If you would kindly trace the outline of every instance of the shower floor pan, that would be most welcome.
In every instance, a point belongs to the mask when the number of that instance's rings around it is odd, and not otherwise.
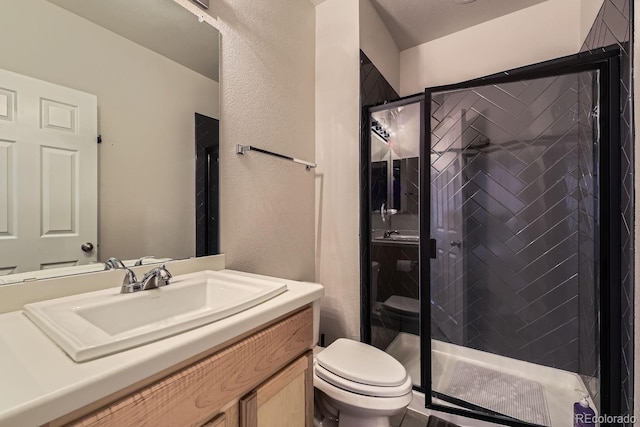
[[[456,370],[462,367],[487,375],[491,372],[498,375],[502,373],[505,380],[517,378],[535,390],[540,387],[545,402],[531,402],[540,405],[545,404],[548,410],[549,424],[553,426],[572,425],[573,405],[582,395],[575,390],[587,390],[579,375],[567,371],[551,368],[435,340],[432,340],[432,382],[433,390],[444,394],[455,389],[460,390],[460,377],[456,375]],[[420,387],[420,339],[416,334],[400,333],[387,348],[386,352],[401,362],[411,376],[415,385]],[[434,402],[444,406],[456,407],[458,406],[434,398]],[[471,381],[466,392],[474,392]],[[517,408],[513,407],[512,414],[518,414]],[[538,399],[541,394],[536,394],[532,399]],[[595,407],[590,399],[591,408]]]

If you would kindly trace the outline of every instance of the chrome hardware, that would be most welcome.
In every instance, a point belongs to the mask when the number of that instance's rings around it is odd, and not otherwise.
[[[244,145],[236,144],[236,154],[244,155],[246,151],[256,151],[265,154],[294,162],[300,164],[304,165],[307,171],[317,167],[317,164],[298,159],[293,157],[273,152],[253,146],[249,145]]]
[[[170,284],[169,281],[172,277],[171,273],[162,265],[161,267],[157,267],[147,272],[140,283],[142,290],[152,289],[168,285]]]
[[[124,294],[128,293],[132,293],[145,290],[153,289],[164,286],[169,285],[169,280],[173,277],[163,264],[161,267],[156,267],[145,274],[142,280],[138,283],[135,273],[129,268],[124,268],[126,273],[123,282],[120,293]]]
[[[388,238],[393,234],[400,234],[398,230],[386,230],[383,235],[384,238]]]
[[[461,242],[459,241],[451,241],[450,243],[451,247],[456,247],[461,248]]]
[[[81,245],[81,250],[84,252],[92,252],[94,248],[94,246],[91,242],[87,242]]]
[[[140,258],[135,262],[134,266],[142,266],[143,264],[143,260],[147,259],[154,258],[154,256],[144,256]]]
[[[127,268],[122,261],[117,258],[113,257],[110,257],[105,263],[105,270],[120,269],[125,269]]]
[[[129,268],[125,268],[125,274],[120,292],[121,294],[130,293],[136,292],[142,290],[141,284],[137,282],[136,274]]]
[[[385,204],[387,203],[383,203],[380,209],[380,213],[382,221],[386,223],[388,217],[397,213],[398,211],[395,209],[386,209]]]

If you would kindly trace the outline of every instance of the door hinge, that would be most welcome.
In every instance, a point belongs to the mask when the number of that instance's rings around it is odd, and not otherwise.
[[[97,137],[97,142],[99,145],[102,141],[102,137],[103,136],[99,135]]]

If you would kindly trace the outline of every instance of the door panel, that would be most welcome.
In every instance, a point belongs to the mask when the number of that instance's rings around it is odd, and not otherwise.
[[[597,261],[598,176],[594,169],[598,166],[599,130],[593,126],[599,110],[599,71],[592,70],[505,83],[486,83],[428,93],[431,110],[431,168],[430,179],[431,206],[430,235],[436,242],[437,256],[430,266],[431,334],[431,376],[434,396],[443,404],[476,412],[541,425],[554,425],[571,416],[573,400],[544,386],[543,377],[563,370],[580,385],[581,378],[598,378],[598,312],[593,303],[598,292]],[[527,401],[537,410],[526,412],[517,401]],[[598,401],[597,387],[588,387],[594,402]],[[509,365],[517,375],[512,375],[503,368]],[[535,363],[537,375],[528,372]],[[554,402],[551,412],[546,402]]]
[[[0,69],[0,184],[0,272],[7,274],[62,266],[86,264],[97,260],[97,249],[90,252],[83,252],[80,245],[90,241],[97,248],[97,100],[95,96]]]

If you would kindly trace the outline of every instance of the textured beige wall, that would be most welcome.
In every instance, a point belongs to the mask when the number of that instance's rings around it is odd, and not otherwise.
[[[26,75],[97,95],[99,110],[99,131],[104,139],[99,148],[99,231],[101,257],[135,258],[144,255],[186,257],[195,255],[194,112],[219,118],[218,84],[184,67],[70,13],[44,0],[1,0],[0,29],[5,36],[0,37],[0,67]]]
[[[359,31],[359,0],[326,0],[316,7],[316,158],[319,166],[316,186],[316,280],[325,286],[325,296],[322,301],[321,332],[326,334],[326,345],[340,337],[359,339],[360,311],[359,236]]]
[[[581,0],[548,0],[541,3],[412,48],[400,52],[401,92],[402,96],[423,92],[425,88],[458,82],[563,56],[577,53],[583,41],[580,37],[581,19]]]
[[[314,280],[314,187],[315,171],[307,171],[301,165],[253,152],[240,156],[234,153],[236,144],[251,145],[314,162],[314,138],[315,18],[314,7],[309,1],[291,0],[256,1],[252,0],[215,0],[207,12],[217,19],[222,38],[221,51],[221,134],[220,157],[221,249],[226,255],[227,266],[234,269],[293,279]]]
[[[583,42],[590,31],[597,16],[605,0],[580,0],[580,12],[581,16],[580,23],[580,34],[579,41]]]
[[[399,93],[400,88],[400,52],[395,42],[372,4],[370,0],[359,0],[359,7],[360,48],[375,65],[392,87]]]

